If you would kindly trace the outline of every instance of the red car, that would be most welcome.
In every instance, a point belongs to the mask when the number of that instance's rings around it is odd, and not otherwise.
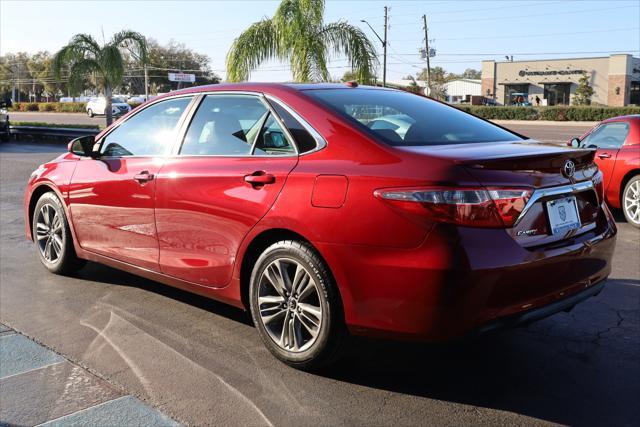
[[[250,310],[261,339],[273,354],[292,366],[309,370],[335,360],[348,333],[399,339],[441,341],[532,321],[566,309],[600,292],[610,271],[617,230],[603,199],[602,175],[594,164],[594,151],[543,145],[436,101],[399,91],[350,85],[239,84],[206,86],[175,92],[142,105],[97,136],[73,140],[68,153],[37,168],[29,180],[24,203],[27,236],[35,241],[39,258],[50,272],[68,274],[81,267],[85,259],[98,262]],[[412,124],[399,134],[391,125],[403,117]],[[390,126],[367,126],[393,115]]]
[[[640,228],[640,115],[631,115],[608,119],[595,126],[580,138],[573,139],[569,144],[576,147],[596,149],[595,161],[604,176],[605,199],[610,206],[622,210],[627,221],[634,226]]]

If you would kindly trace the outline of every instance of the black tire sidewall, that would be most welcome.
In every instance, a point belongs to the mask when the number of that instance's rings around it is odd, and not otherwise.
[[[640,224],[638,224],[632,221],[630,217],[629,217],[625,208],[625,200],[626,194],[630,187],[634,182],[640,181],[640,175],[635,175],[637,176],[632,177],[626,184],[623,190],[621,198],[621,205],[624,217],[629,224],[637,228],[640,228]]]
[[[73,240],[70,231],[65,211],[59,198],[52,192],[47,192],[40,197],[34,210],[32,222],[32,234],[35,244],[38,245],[36,248],[41,263],[52,273],[63,274],[69,271],[71,266],[77,261],[73,247]],[[61,218],[63,223],[62,231],[63,239],[63,248],[62,253],[56,262],[52,263],[47,261],[41,252],[37,241],[36,232],[36,228],[37,220],[40,210],[46,204],[51,206]]]
[[[268,247],[256,261],[251,277],[250,288],[250,309],[253,321],[263,342],[274,356],[291,366],[301,369],[312,369],[322,366],[331,361],[341,338],[343,328],[342,309],[339,298],[331,277],[326,266],[312,247],[304,242],[292,241],[280,241]],[[279,258],[292,259],[300,263],[314,279],[320,290],[319,297],[323,315],[320,333],[311,347],[303,352],[295,353],[284,350],[275,343],[265,328],[260,317],[257,300],[259,289],[259,280],[263,272],[270,263]]]

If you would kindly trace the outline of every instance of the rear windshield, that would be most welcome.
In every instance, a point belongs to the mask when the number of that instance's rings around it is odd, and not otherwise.
[[[305,92],[307,94],[332,108],[377,136],[386,143],[393,146],[421,146],[508,141],[522,140],[520,136],[464,112],[420,96],[399,91],[367,89],[312,89]]]

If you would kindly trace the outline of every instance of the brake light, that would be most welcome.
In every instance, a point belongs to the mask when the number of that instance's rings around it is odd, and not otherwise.
[[[596,193],[598,200],[599,203],[602,203],[604,200],[604,192],[603,175],[602,173],[599,169],[596,174],[593,176],[592,181],[594,185]]]
[[[381,189],[374,192],[376,197],[407,213],[419,216],[437,222],[449,223],[473,227],[497,228],[512,227],[524,208],[532,193],[531,189],[503,188],[438,188],[417,188]]]

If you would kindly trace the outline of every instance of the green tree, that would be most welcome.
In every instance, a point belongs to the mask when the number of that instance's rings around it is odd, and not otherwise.
[[[429,96],[435,99],[443,100],[447,97],[446,88],[444,85],[448,80],[448,74],[442,67],[438,66],[431,69],[431,85],[429,89]],[[426,84],[428,81],[427,69],[423,69],[421,72],[417,73],[416,78],[418,80],[423,80]]]
[[[575,96],[573,101],[575,105],[591,105],[591,98],[594,93],[594,89],[590,86],[590,76],[585,72],[580,78],[575,92]]]
[[[375,50],[371,42],[361,30],[343,21],[325,24],[323,20],[325,0],[282,0],[274,17],[254,23],[234,41],[227,55],[227,81],[240,81],[247,80],[250,74],[265,61],[274,59],[289,62],[294,81],[298,82],[319,81],[327,81],[331,78],[327,66],[329,55],[344,54],[348,59],[353,72],[360,83],[369,83],[372,79],[377,59]]]
[[[89,34],[76,34],[65,47],[56,53],[53,59],[52,67],[55,77],[59,80],[65,67],[69,66],[69,83],[71,90],[75,93],[81,90],[83,82],[87,75],[92,75],[98,88],[103,89],[106,100],[106,122],[107,126],[113,122],[112,109],[112,99],[113,89],[117,87],[122,83],[125,69],[124,49],[130,49],[132,45],[136,45],[136,50],[144,64],[147,60],[147,50],[145,37],[139,33],[127,30],[115,34],[108,43],[101,45]]]

